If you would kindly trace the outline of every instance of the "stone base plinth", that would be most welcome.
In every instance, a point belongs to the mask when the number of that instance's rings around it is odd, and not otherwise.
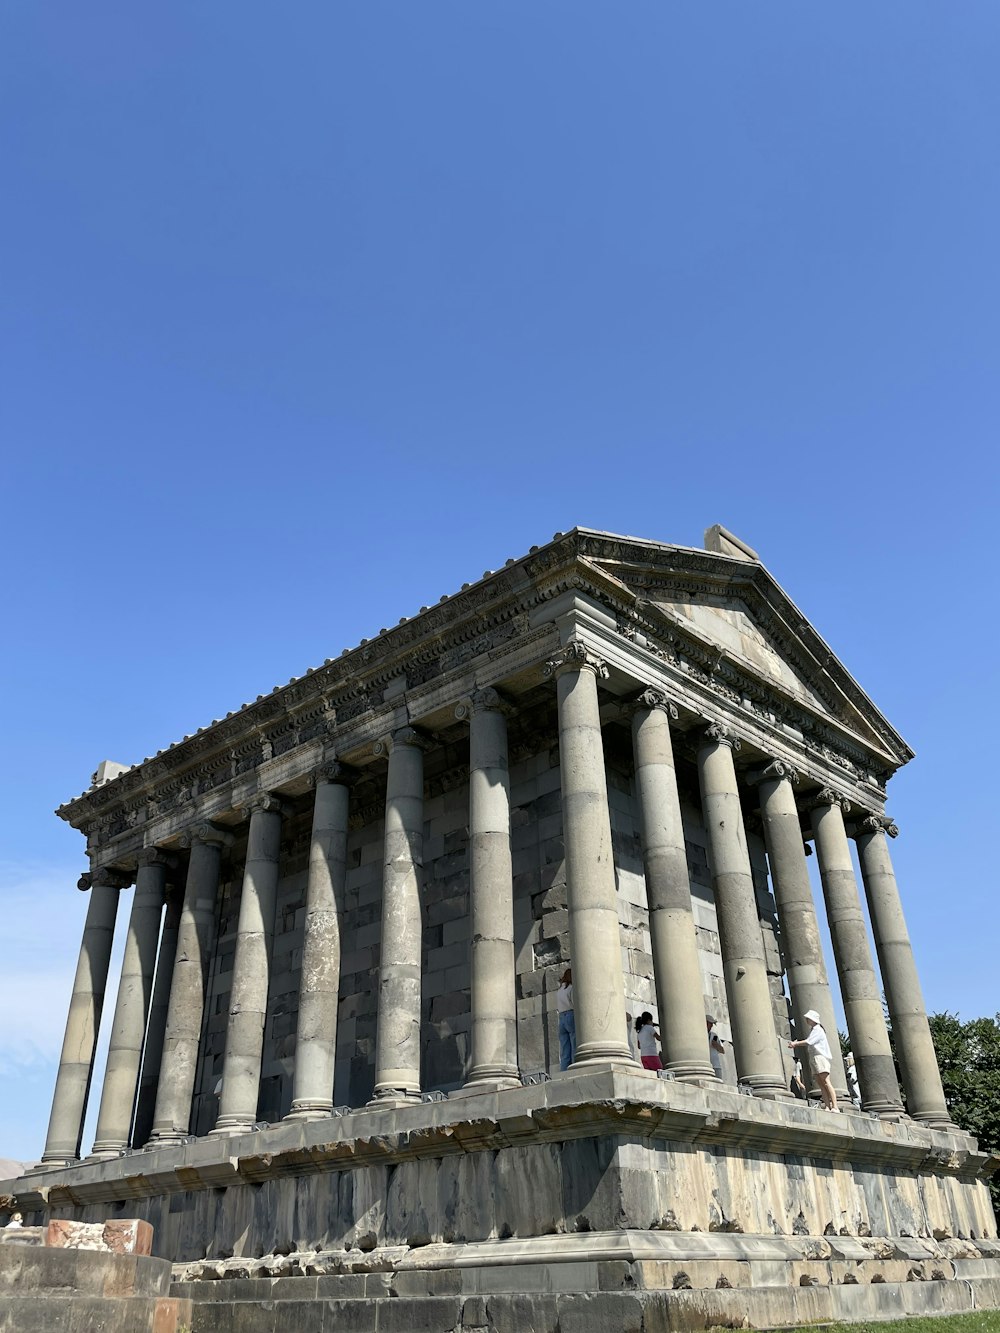
[[[39,1171],[5,1186],[30,1224],[61,1217],[98,1221],[118,1204],[154,1225],[156,1252],[174,1262],[175,1294],[196,1301],[196,1330],[214,1333],[207,1307],[222,1300],[318,1302],[343,1311],[329,1328],[368,1328],[366,1309],[387,1303],[374,1328],[489,1328],[631,1329],[643,1333],[707,1326],[740,1315],[757,1327],[1000,1304],[1000,1249],[986,1182],[992,1163],[966,1135],[854,1113],[831,1115],[803,1102],[762,1101],[722,1087],[698,1087],[612,1066],[564,1074],[548,1083],[279,1125],[255,1132],[152,1149],[110,1162]],[[249,1307],[240,1328],[257,1333]],[[267,1294],[275,1283],[299,1284]]]
[[[291,1326],[357,1333],[427,1330],[431,1333],[607,1333],[663,1333],[728,1326],[759,1328],[959,1312],[1000,1306],[1000,1245],[983,1243],[831,1239],[819,1242],[721,1234],[689,1238],[677,1233],[622,1233],[550,1237],[546,1244],[511,1240],[464,1246],[430,1246],[418,1251],[296,1254],[247,1263],[234,1260],[179,1269],[173,1292],[192,1301],[198,1333],[227,1329],[236,1309],[241,1333],[271,1333],[276,1308]]]

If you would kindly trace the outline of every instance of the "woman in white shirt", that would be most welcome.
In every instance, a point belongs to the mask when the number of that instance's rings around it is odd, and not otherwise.
[[[567,1070],[576,1059],[576,1043],[575,1020],[573,1002],[572,970],[567,968],[562,977],[556,995],[556,1007],[558,1015],[558,1026],[560,1050],[560,1070]]]
[[[636,1034],[641,1062],[644,1068],[657,1071],[663,1068],[658,1049],[659,1032],[653,1023],[650,1011],[644,1011],[636,1021]]]
[[[803,1016],[810,1027],[809,1035],[805,1038],[789,1042],[788,1046],[791,1051],[798,1047],[807,1047],[812,1069],[818,1083],[823,1104],[825,1108],[831,1111],[839,1111],[836,1092],[830,1079],[832,1053],[828,1038],[817,1011],[811,1009]]]

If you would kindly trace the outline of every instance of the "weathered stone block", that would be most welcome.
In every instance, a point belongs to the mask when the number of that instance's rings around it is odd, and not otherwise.
[[[559,1333],[592,1333],[599,1329],[614,1329],[616,1333],[643,1333],[644,1325],[643,1304],[637,1296],[605,1293],[585,1294],[563,1296],[559,1302]]]

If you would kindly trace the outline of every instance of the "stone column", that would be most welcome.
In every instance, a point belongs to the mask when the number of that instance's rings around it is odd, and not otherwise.
[[[892,1037],[902,1073],[906,1096],[906,1111],[913,1119],[937,1127],[952,1127],[916,967],[886,838],[898,836],[897,826],[884,816],[873,815],[862,819],[854,829],[871,921],[892,1028]]]
[[[597,683],[608,675],[608,667],[579,640],[572,640],[545,667],[546,674],[556,675],[562,802],[577,1050],[575,1065],[608,1061],[624,1061],[634,1068],[627,1041],[619,921]]]
[[[171,1142],[188,1136],[202,1029],[211,940],[217,899],[222,850],[233,843],[233,835],[209,823],[200,824],[186,836],[191,850],[178,931],[161,1064],[153,1119],[152,1142]]]
[[[130,878],[122,873],[105,869],[82,877],[78,887],[91,891],[56,1082],[46,1143],[42,1163],[64,1163],[76,1160],[79,1155],[113,939],[120,889],[130,882]]]
[[[346,880],[349,801],[349,785],[355,774],[340,763],[330,762],[315,775],[315,795],[308,872],[302,962],[293,1075],[293,1101],[287,1119],[316,1119],[332,1113],[337,1035],[341,948],[341,928]]]
[[[250,824],[237,931],[219,1112],[214,1134],[226,1134],[251,1129],[256,1122],[270,975],[271,953],[279,872],[281,821],[287,807],[273,794],[265,793],[255,797],[250,806]]]
[[[748,1084],[756,1095],[773,1099],[789,1096],[774,1020],[764,947],[733,756],[740,743],[723,725],[709,725],[697,756],[704,819],[707,831],[723,963],[739,1081]]]
[[[166,907],[158,954],[151,1006],[146,1035],[132,1138],[133,1146],[138,1147],[145,1145],[151,1135],[160,1071],[182,903],[180,891],[168,889]]]
[[[152,996],[153,980],[166,888],[167,871],[176,860],[154,847],[139,853],[139,863],[107,1060],[93,1153],[93,1157],[115,1157],[128,1145],[137,1092],[144,1040]]]
[[[850,804],[831,788],[824,788],[811,801],[811,819],[829,925],[849,1033],[861,1090],[863,1108],[888,1118],[898,1118],[903,1111],[876,973],[869,945],[843,817]]]
[[[649,688],[640,695],[631,715],[637,792],[642,818],[643,854],[650,929],[664,1066],[679,1078],[693,1081],[715,1077],[708,1055],[705,1021],[705,1008],[683,828],[669,723],[678,716],[676,708],[661,691]]]
[[[765,842],[781,935],[781,948],[789,989],[797,1039],[806,1037],[810,1031],[804,1015],[810,1010],[818,1012],[831,1044],[831,1080],[840,1100],[850,1102],[846,1074],[837,1034],[837,1022],[823,954],[799,816],[793,788],[799,777],[786,763],[776,761],[748,776],[758,786]],[[802,1058],[803,1068],[809,1078],[808,1059]]]
[[[519,1083],[513,923],[513,888],[510,831],[510,792],[505,704],[494,688],[480,690],[456,710],[456,717],[470,719],[470,896],[471,938],[471,1065],[466,1083],[513,1086]]]
[[[412,727],[404,727],[376,746],[376,753],[388,753],[383,870],[383,885],[374,1103],[419,1099],[421,1089],[420,1076],[421,989],[422,956],[421,881],[423,854],[423,751],[426,739]]]

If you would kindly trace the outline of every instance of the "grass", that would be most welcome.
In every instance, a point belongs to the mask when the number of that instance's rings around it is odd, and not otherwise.
[[[1000,1333],[1000,1311],[989,1311],[985,1310],[957,1315],[920,1317],[889,1321],[867,1321],[859,1323],[824,1325],[822,1329],[835,1333]]]

